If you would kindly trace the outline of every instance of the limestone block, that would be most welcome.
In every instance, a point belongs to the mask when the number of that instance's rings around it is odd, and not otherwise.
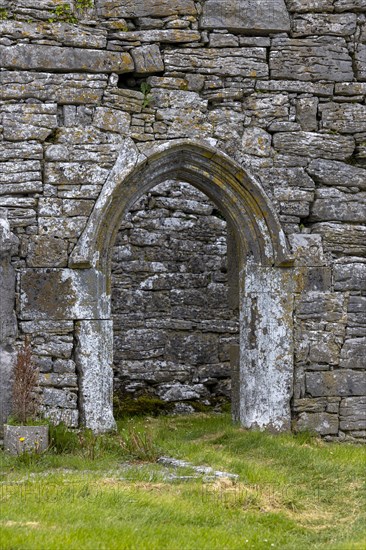
[[[310,178],[303,168],[273,168],[269,169],[264,169],[259,175],[265,187],[270,181],[274,187],[281,187],[286,186],[298,188],[313,189],[315,185],[314,181]]]
[[[366,263],[356,263],[342,264],[335,264],[334,269],[334,287],[337,292],[339,290],[344,291],[352,290],[359,291],[366,291]]]
[[[225,0],[225,2],[218,0],[206,0],[203,5],[203,11],[200,24],[202,28],[225,29],[242,33],[246,31],[252,34],[267,34],[275,32],[285,32],[290,30],[290,21],[284,0]]]
[[[79,406],[82,424],[96,432],[104,432],[116,428],[112,410],[113,376],[112,364],[113,360],[113,322],[108,320],[85,320],[77,323],[77,338],[76,361],[79,378]]]
[[[308,234],[299,233],[295,234],[289,235],[289,241],[295,258],[295,266],[321,266],[325,265],[325,261],[322,244],[321,236],[316,234]]]
[[[167,343],[167,347],[166,356],[168,360],[173,361],[180,362],[184,360],[190,364],[195,365],[210,363],[218,363],[218,340],[216,336],[211,334],[183,334],[175,334]]]
[[[321,413],[314,413],[303,412],[299,416],[295,424],[296,431],[302,431],[306,430],[317,433],[320,435],[334,435],[338,433],[339,427],[339,420],[337,414]]]
[[[275,79],[292,79],[309,81],[324,80],[340,82],[347,80],[353,80],[353,76],[352,61],[347,49],[345,39],[336,37],[326,37],[297,39],[281,38],[273,39],[270,55],[270,65],[271,77]]]
[[[358,187],[361,189],[366,189],[366,171],[365,169],[346,164],[340,162],[320,159],[316,159],[311,161],[307,170],[310,175],[315,179],[315,181],[323,185],[328,185],[334,187],[338,186],[343,187]]]
[[[354,430],[366,430],[366,397],[347,397],[341,401],[340,410],[340,429],[345,431]]]
[[[66,360],[62,359],[56,359],[53,364],[53,369],[55,373],[60,374],[75,374],[76,372],[76,366],[74,361],[70,359]]]
[[[56,373],[43,373],[39,375],[39,384],[44,387],[49,387],[47,386],[64,388],[65,387],[72,387],[77,388],[77,378],[76,374],[66,373],[62,374]]]
[[[151,17],[165,17],[173,15],[193,15],[197,14],[194,0],[125,0],[122,4],[120,0],[97,0],[96,5],[99,14],[104,17],[120,18]]]
[[[107,43],[106,36],[107,34],[105,30],[84,27],[62,22],[52,23],[46,22],[28,23],[24,21],[8,20],[0,21],[0,34],[17,40],[22,39],[27,39],[33,42],[41,41],[46,39],[56,41],[65,46],[88,48],[105,48]]]
[[[362,81],[366,81],[366,44],[359,44],[356,50],[355,55],[355,63],[356,75],[357,79]]]
[[[47,269],[26,269],[21,276],[21,319],[26,320],[44,320],[96,318],[108,318],[109,312],[109,306],[108,299],[105,293],[103,276],[95,270]]]
[[[40,334],[49,333],[53,334],[54,333],[59,335],[72,333],[74,329],[73,321],[54,321],[50,320],[44,321],[29,321],[21,322],[21,327],[22,331],[26,334],[31,334],[35,335]]]
[[[160,387],[158,391],[159,397],[165,401],[172,402],[177,401],[181,401],[194,400],[201,399],[208,396],[208,392],[203,384],[196,384],[191,386],[187,384],[176,383],[174,384],[167,384]]]
[[[319,111],[322,117],[322,128],[342,133],[353,133],[366,131],[366,106],[356,103],[327,103],[319,106]]]
[[[137,47],[130,51],[135,65],[135,69],[134,70],[136,74],[143,75],[151,73],[156,73],[164,71],[164,63],[161,54],[159,46],[155,44]]]
[[[39,217],[38,220],[40,228],[39,232],[41,237],[47,236],[68,239],[78,239],[86,225],[88,217],[80,217],[69,218],[71,217],[60,217],[56,218],[52,217]]]
[[[51,236],[35,236],[30,242],[28,249],[27,263],[29,267],[66,267],[68,258],[67,249],[67,243],[64,239]]]
[[[316,131],[318,128],[317,114],[318,110],[318,104],[319,102],[317,98],[309,97],[305,97],[303,98],[299,98],[296,103],[296,119],[299,123],[302,130],[307,131]]]
[[[57,186],[78,185],[103,185],[110,171],[92,162],[50,162],[45,164],[45,183]]]
[[[290,414],[289,403],[292,395],[293,383],[293,357],[292,328],[293,306],[290,270],[282,269],[262,268],[253,264],[248,264],[245,280],[245,296],[241,316],[246,321],[241,324],[240,339],[241,358],[240,363],[240,420],[243,425],[249,427],[267,426],[276,431],[290,429]],[[262,314],[258,315],[259,310]]]
[[[342,83],[335,83],[335,94],[343,96],[354,96],[366,94],[366,83],[362,82],[346,82]]]
[[[340,366],[344,368],[355,369],[366,369],[366,337],[362,338],[347,339],[342,348],[341,355]],[[365,313],[365,318],[366,316],[366,310]]]
[[[53,424],[57,425],[63,422],[67,426],[73,428],[77,428],[79,424],[79,411],[76,409],[65,409],[49,406],[43,408],[43,412],[44,416],[50,420]]]
[[[0,64],[3,68],[46,71],[49,70],[83,71],[93,73],[109,73],[113,72],[117,74],[134,71],[134,65],[130,54],[126,52],[119,52],[105,51],[82,48],[70,48],[64,47],[28,44],[17,44],[19,45],[5,47],[0,45]]]
[[[51,104],[26,104],[4,105],[1,108],[0,114],[4,127],[4,138],[10,141],[37,140],[44,141],[51,133],[53,129],[57,127],[57,105],[53,103]]]
[[[248,154],[252,154],[256,156],[263,157],[270,156],[271,150],[271,144],[272,138],[270,134],[263,130],[259,128],[246,128],[243,133],[242,144],[243,150]]]
[[[281,153],[298,155],[313,158],[321,157],[328,159],[344,160],[350,157],[353,153],[355,147],[355,143],[353,138],[349,136],[345,136],[328,134],[321,134],[309,132],[300,132],[294,133],[290,132],[276,133],[273,138],[273,147]]]
[[[287,94],[253,94],[244,100],[244,112],[255,120],[256,124],[262,124],[267,125],[273,122],[274,119],[284,120],[288,120],[289,110],[289,100]]]
[[[312,397],[331,396],[339,396],[343,397],[352,396],[361,396],[365,394],[366,384],[364,373],[350,370],[333,370],[335,371],[319,372],[306,372],[306,390]]]
[[[333,12],[333,8],[334,0],[287,0],[287,6],[290,12],[296,12],[300,13],[309,12]]]
[[[34,141],[26,143],[8,143],[0,142],[0,161],[13,160],[11,159],[18,160],[28,159],[35,160],[43,160],[43,149],[42,145]]]
[[[334,5],[335,11],[338,12],[343,12],[351,10],[353,10],[357,12],[365,12],[366,10],[365,0],[335,0]]]
[[[342,339],[334,333],[322,332],[319,330],[315,331],[309,332],[309,354],[308,359],[310,363],[316,364],[321,363],[333,365],[338,365],[339,361]]]
[[[315,199],[311,206],[309,221],[342,221],[362,224],[366,219],[366,192],[361,192],[354,194],[344,193],[338,189],[327,188],[323,189],[317,189],[315,195]]]
[[[121,113],[120,111],[111,109],[106,107],[96,107],[95,114],[93,120],[93,124],[97,127],[105,130],[113,132],[117,132],[126,136],[130,127],[131,119],[130,115],[126,113]]]
[[[150,43],[154,42],[169,43],[187,43],[201,41],[201,35],[198,31],[175,29],[171,29],[169,30],[148,30],[140,31],[116,32],[110,35],[110,39],[116,39],[128,42],[146,42]]]
[[[266,60],[266,48],[226,48],[225,50],[213,48],[209,49],[196,48],[195,50],[184,48],[177,50],[167,50],[164,54],[164,58],[166,71],[173,72],[192,72],[192,67],[197,73],[204,74],[214,74],[218,75],[266,78],[268,75],[268,66]]]
[[[19,426],[15,425],[5,425],[4,438],[4,448],[10,455],[20,455],[25,452],[30,452],[28,453],[36,452],[40,453],[44,452],[48,449],[49,441],[49,428],[45,425],[34,426],[28,425],[29,426],[23,425]]]
[[[315,223],[312,227],[312,231],[321,235],[323,239],[323,244],[324,250],[334,252],[341,255],[358,256],[366,256],[366,229],[364,225],[358,225],[339,223],[323,222],[325,223]]]
[[[334,84],[325,82],[311,82],[291,80],[261,80],[256,82],[256,90],[264,91],[271,92],[269,91],[284,92],[304,93],[315,94],[321,96],[332,96],[333,92]]]
[[[73,392],[68,389],[61,389],[48,387],[44,387],[42,395],[43,395],[43,405],[49,407],[59,407],[63,409],[77,409],[77,394]]]
[[[345,314],[345,310],[347,303],[347,296],[341,293],[312,291],[312,292],[303,293],[299,299],[296,306],[296,318],[309,323],[319,323],[319,321],[325,323],[335,323],[339,324],[344,323],[346,318]]]
[[[2,162],[0,174],[0,195],[14,194],[32,192],[39,192],[42,190],[41,165],[39,161],[25,161]]]
[[[356,30],[357,18],[356,14],[352,13],[348,13],[343,15],[333,14],[304,14],[293,19],[293,36],[319,35],[348,36],[354,34]]]
[[[90,74],[74,73],[58,74],[41,72],[9,71],[4,70],[0,75],[0,84],[2,88],[2,95],[4,99],[21,99],[34,98],[43,101],[56,101],[60,104],[82,104],[99,103],[107,84],[107,75],[99,74]]]
[[[66,359],[70,359],[73,349],[73,342],[71,336],[65,336],[49,335],[45,337],[37,337],[33,340],[34,344],[33,347],[33,351],[35,355],[44,356],[51,356],[57,358]]]

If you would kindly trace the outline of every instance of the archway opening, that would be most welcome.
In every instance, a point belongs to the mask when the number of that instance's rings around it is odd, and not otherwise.
[[[112,272],[112,314],[114,330],[114,417],[139,411],[155,414],[162,412],[186,413],[205,410],[226,411],[230,409],[232,398],[232,385],[235,392],[236,357],[239,344],[239,298],[237,265],[235,258],[228,258],[228,250],[234,249],[233,236],[228,230],[226,219],[214,203],[203,193],[188,183],[171,180],[159,184],[140,197],[132,206],[120,226],[113,249],[111,268]]]
[[[290,402],[293,384],[293,300],[296,286],[286,239],[273,207],[260,184],[237,164],[225,155],[208,146],[192,141],[176,141],[152,147],[146,154],[139,152],[132,140],[127,139],[99,197],[85,229],[70,258],[70,267],[85,270],[83,278],[87,294],[82,296],[96,306],[91,310],[100,317],[79,319],[76,327],[77,341],[76,355],[80,377],[79,405],[83,423],[97,431],[109,430],[114,424],[112,409],[113,359],[113,325],[110,307],[111,283],[111,259],[115,240],[122,220],[136,200],[155,186],[169,180],[183,181],[194,186],[214,201],[229,223],[230,230],[234,236],[235,248],[232,252],[237,264],[237,281],[239,301],[240,340],[237,356],[237,409],[234,415],[244,427],[270,428],[277,431],[291,428]]]

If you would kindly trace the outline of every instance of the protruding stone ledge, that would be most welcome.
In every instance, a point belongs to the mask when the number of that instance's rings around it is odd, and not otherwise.
[[[95,49],[72,48],[40,45],[18,44],[19,45],[7,47],[0,46],[0,65],[4,68],[47,71],[48,70],[60,72],[65,71],[65,72],[78,71],[93,73],[109,73],[113,72],[118,74],[134,71],[134,64],[130,55],[126,52],[117,52],[94,50]]]
[[[147,17],[164,17],[177,14],[182,15],[195,15],[197,11],[193,0],[124,0],[122,3],[121,0],[97,0],[96,4],[99,14],[103,17],[124,18]]]
[[[284,0],[208,0],[204,3],[203,10],[203,14],[201,20],[201,28],[225,29],[232,31],[248,32],[250,34],[267,34],[277,32],[286,32],[290,30],[290,19]]]

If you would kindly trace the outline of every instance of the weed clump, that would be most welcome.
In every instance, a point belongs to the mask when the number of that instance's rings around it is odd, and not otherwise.
[[[158,416],[162,414],[168,414],[172,412],[175,404],[166,402],[158,398],[148,395],[144,395],[137,398],[125,397],[120,397],[116,394],[113,401],[114,411],[114,415],[117,420],[133,416]]]

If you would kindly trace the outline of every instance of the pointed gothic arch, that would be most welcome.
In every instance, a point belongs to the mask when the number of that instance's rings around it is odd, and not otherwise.
[[[124,216],[139,197],[161,182],[174,179],[192,184],[214,201],[227,219],[231,232],[234,236],[238,267],[238,298],[241,330],[236,394],[235,417],[246,427],[272,428],[276,430],[289,429],[293,371],[292,332],[292,278],[291,259],[283,231],[271,203],[260,184],[233,160],[210,146],[190,140],[180,140],[152,147],[147,154],[140,154],[132,140],[127,139],[96,203],[87,225],[70,258],[70,268],[93,272],[91,279],[98,280],[92,292],[98,292],[98,302],[103,302],[100,318],[79,321],[77,326],[78,342],[77,362],[80,375],[80,405],[83,423],[96,430],[110,429],[114,423],[111,404],[113,328],[110,319],[110,255],[119,226]]]

